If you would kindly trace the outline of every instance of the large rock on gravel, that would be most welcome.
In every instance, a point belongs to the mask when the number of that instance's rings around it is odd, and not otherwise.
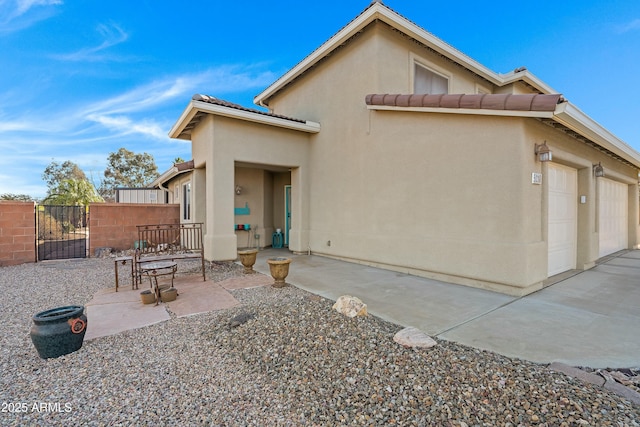
[[[367,316],[367,305],[362,302],[359,298],[347,295],[342,295],[344,296],[339,297],[335,304],[333,305],[333,309],[346,316],[352,318],[358,316]]]
[[[436,345],[438,343],[429,336],[420,330],[412,327],[408,327],[396,333],[393,339],[397,343],[406,347],[419,348],[430,348]]]

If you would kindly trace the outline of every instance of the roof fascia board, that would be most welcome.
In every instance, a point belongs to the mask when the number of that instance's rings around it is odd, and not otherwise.
[[[171,130],[169,136],[176,139],[189,122],[198,112],[202,112],[214,115],[222,116],[241,120],[299,131],[310,133],[318,133],[320,130],[320,124],[315,122],[309,121],[303,123],[285,119],[223,106],[208,103],[199,101],[191,101],[189,105],[176,124]]]
[[[595,142],[604,148],[620,156],[640,169],[640,154],[631,147],[588,116],[574,105],[568,102],[564,102],[557,106],[553,119],[557,122]]]
[[[491,82],[499,86],[504,84],[503,79],[496,73],[462,53],[417,25],[396,13],[380,3],[375,3],[331,38],[285,74],[261,93],[254,98],[254,103],[267,108],[265,101],[294,79],[309,69],[317,62],[375,20],[378,19],[432,48],[441,54],[454,60],[470,70],[482,76]]]
[[[171,168],[166,171],[153,181],[149,186],[153,188],[157,187],[163,183],[168,181],[179,174],[177,167],[173,166]]]
[[[527,111],[505,110],[481,109],[448,108],[430,107],[407,107],[387,106],[369,105],[366,107],[370,110],[412,112],[435,113],[456,114],[475,115],[503,116],[514,117],[545,118],[552,118],[554,113],[549,111]]]
[[[178,139],[180,134],[192,119],[194,118],[198,111],[194,105],[194,101],[190,101],[190,102],[182,113],[180,117],[173,126],[169,132],[168,137]]]

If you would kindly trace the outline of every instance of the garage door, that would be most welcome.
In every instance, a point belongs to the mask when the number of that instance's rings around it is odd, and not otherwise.
[[[599,231],[599,257],[605,256],[620,250],[628,249],[628,189],[627,185],[603,178],[598,178],[598,196],[599,200],[598,207]]]
[[[553,275],[576,268],[577,240],[577,170],[555,164],[551,164],[548,169],[548,277]]]

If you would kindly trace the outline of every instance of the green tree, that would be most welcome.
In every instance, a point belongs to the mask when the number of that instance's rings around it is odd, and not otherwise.
[[[55,205],[62,205],[85,206],[93,202],[104,202],[103,198],[98,194],[94,186],[87,179],[64,179],[55,190],[48,195],[43,202],[44,204]]]
[[[61,164],[53,160],[45,169],[42,175],[42,179],[47,185],[49,194],[51,194],[65,179],[87,180],[85,173],[81,170],[77,164],[68,160]]]
[[[158,170],[154,160],[153,156],[147,153],[137,154],[124,148],[120,148],[117,152],[109,154],[107,167],[104,172],[104,179],[101,184],[99,192],[103,197],[113,197],[115,188],[121,187],[130,188],[142,188],[148,185],[159,176]]]
[[[25,201],[35,201],[35,198],[25,194],[23,194],[3,193],[5,194],[0,194],[0,200]]]
[[[183,163],[186,161],[180,157],[176,157],[173,162],[174,165],[181,163]]]

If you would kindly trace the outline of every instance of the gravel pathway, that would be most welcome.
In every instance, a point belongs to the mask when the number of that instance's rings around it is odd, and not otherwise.
[[[608,391],[550,371],[546,367],[442,341],[430,350],[405,349],[391,340],[400,327],[371,316],[349,319],[332,310],[332,302],[290,286],[280,289],[265,287],[232,291],[242,306],[222,311],[171,319],[167,322],[83,343],[82,350],[56,359],[40,360],[28,336],[33,313],[58,306],[87,303],[96,291],[113,286],[113,263],[109,258],[0,267],[0,333],[2,373],[0,380],[0,426],[77,426],[160,425],[273,426],[380,425],[426,426],[588,426],[640,426],[640,408]],[[218,262],[207,272],[215,281],[240,274],[242,266]]]

